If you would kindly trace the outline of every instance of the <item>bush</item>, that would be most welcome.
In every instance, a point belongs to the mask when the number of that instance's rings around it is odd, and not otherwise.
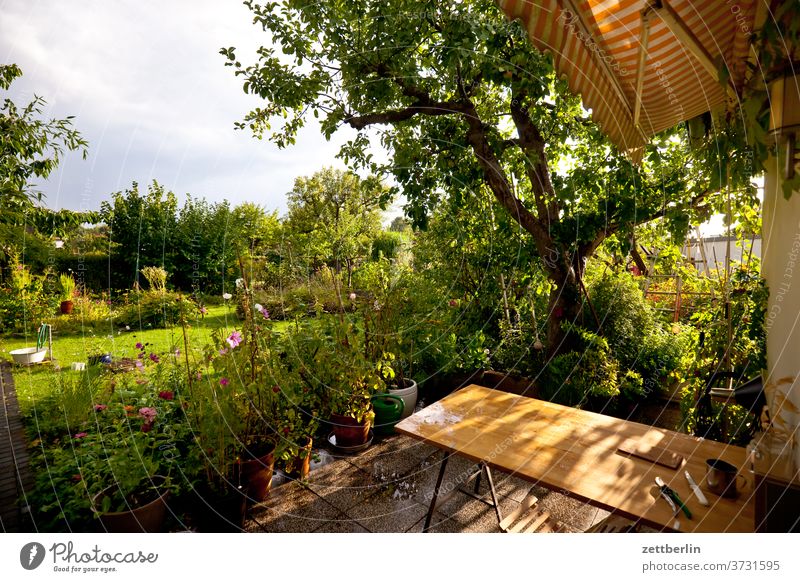
[[[683,355],[689,346],[688,336],[681,326],[668,326],[659,321],[653,309],[646,301],[636,282],[629,273],[607,274],[592,282],[589,289],[590,297],[602,324],[598,331],[595,321],[585,316],[584,323],[589,329],[605,338],[610,346],[610,353],[619,363],[620,369],[638,373],[643,383],[642,396],[652,394],[670,374],[680,368]]]
[[[121,325],[127,325],[133,328],[165,328],[178,324],[180,320],[181,308],[182,303],[179,295],[171,292],[155,292],[150,290],[142,292],[131,292],[125,305],[121,307],[116,318],[116,324]]]
[[[576,406],[587,403],[590,398],[610,399],[620,394],[618,378],[619,367],[617,361],[611,356],[608,341],[586,330],[573,327],[567,333],[574,334],[576,343],[581,349],[556,356],[543,372],[541,386],[541,395],[544,399],[570,406]]]
[[[47,277],[32,275],[26,266],[19,264],[12,260],[10,268],[10,275],[7,287],[0,288],[0,327],[4,332],[35,333],[41,322],[51,317],[56,313],[60,300],[55,288],[50,292],[45,288],[48,281]]]
[[[500,340],[493,352],[491,360],[494,369],[527,377],[534,378],[544,366],[546,353],[540,340],[538,344],[532,324],[528,323],[521,323],[516,326],[509,326],[505,320],[500,320]]]

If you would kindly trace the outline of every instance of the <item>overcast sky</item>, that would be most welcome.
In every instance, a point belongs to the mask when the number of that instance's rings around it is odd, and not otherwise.
[[[348,134],[341,132],[329,144],[314,127],[307,127],[296,145],[284,151],[232,126],[261,101],[243,93],[240,82],[218,51],[222,47],[234,46],[242,63],[254,62],[256,48],[269,43],[269,36],[252,23],[251,12],[238,0],[67,0],[0,0],[0,53],[5,63],[15,63],[23,69],[23,77],[11,85],[11,97],[16,103],[28,102],[34,92],[48,100],[48,117],[75,116],[75,126],[89,142],[89,157],[70,153],[48,181],[39,184],[49,208],[95,208],[113,192],[126,189],[135,179],[142,187],[155,179],[178,195],[187,193],[212,200],[254,201],[269,209],[285,210],[285,196],[297,176],[310,174],[325,165],[341,166],[334,156]]]

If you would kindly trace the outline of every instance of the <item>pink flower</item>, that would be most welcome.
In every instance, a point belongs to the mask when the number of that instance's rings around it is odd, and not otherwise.
[[[85,437],[89,435],[88,434],[87,432],[80,432],[73,435],[75,439],[80,439]]]
[[[219,355],[222,356],[226,355],[228,351],[228,349],[226,348],[221,348],[219,351]]]
[[[202,315],[204,315],[208,313],[208,310],[204,307],[200,307],[200,309],[199,310]]]
[[[101,412],[107,409],[107,405],[101,404],[95,404],[94,407],[94,411],[97,412]]]
[[[198,371],[195,376],[195,377],[198,381],[202,379],[202,373]]]
[[[254,306],[257,311],[266,319],[269,319],[269,313],[267,309],[260,304],[256,303]]]
[[[149,357],[151,361],[152,361],[155,363],[159,363],[160,360],[159,359],[158,355],[154,353],[150,353]]]
[[[237,347],[243,340],[242,334],[238,331],[234,331],[225,339],[232,349],[233,348]]]
[[[139,415],[143,417],[147,423],[152,423],[157,415],[156,409],[151,407],[143,407],[138,410]]]
[[[160,397],[159,398],[170,401],[174,400],[174,392],[172,391],[160,391],[158,395]]]
[[[228,378],[224,377],[219,380],[220,385],[224,387],[228,386],[230,382]]]
[[[143,363],[141,360],[137,360],[135,363],[136,367],[139,371],[144,371],[144,367],[145,368]]]
[[[137,342],[135,346],[140,351],[144,349],[142,342]]]
[[[176,357],[179,357],[181,353],[180,348],[176,349],[174,353]]]
[[[455,299],[451,299],[448,304],[449,304],[450,307],[457,307],[458,305],[458,301]]]

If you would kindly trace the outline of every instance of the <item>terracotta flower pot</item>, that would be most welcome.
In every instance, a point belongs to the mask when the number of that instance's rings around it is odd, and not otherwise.
[[[166,501],[169,496],[169,490],[166,490],[155,499],[138,507],[134,507],[127,511],[102,513],[99,514],[99,520],[106,531],[112,533],[154,533],[160,531],[166,517]],[[94,507],[99,507],[104,496],[112,493],[117,486],[113,484],[96,496],[93,501]]]
[[[193,489],[188,499],[189,506],[187,510],[189,516],[188,521],[197,531],[209,533],[222,533],[241,532],[246,515],[248,494],[247,490],[238,488],[232,484],[223,491],[219,491],[207,483],[202,483]]]
[[[290,477],[297,480],[303,480],[307,479],[310,469],[310,465],[312,449],[312,439],[308,436],[300,446],[297,456],[288,460],[286,466],[286,474]]]
[[[63,314],[71,314],[74,306],[73,301],[69,300],[65,300],[60,303],[60,312]]]
[[[247,484],[248,494],[254,501],[260,502],[266,500],[271,490],[275,459],[274,455],[275,449],[275,443],[268,443],[263,450],[259,451],[252,458],[241,461],[241,476],[244,482]]]
[[[370,428],[370,421],[360,423],[351,417],[333,413],[331,417],[330,421],[333,426],[333,430],[336,440],[336,445],[344,447],[350,447],[362,445],[367,441]]]

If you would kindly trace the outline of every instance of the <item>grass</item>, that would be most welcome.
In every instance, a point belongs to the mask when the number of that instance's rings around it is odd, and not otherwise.
[[[184,351],[184,343],[181,328],[127,330],[118,328],[111,322],[98,326],[85,326],[82,330],[66,332],[59,331],[57,319],[53,327],[53,361],[29,367],[15,366],[13,370],[17,395],[23,414],[28,412],[37,399],[46,395],[58,384],[60,373],[66,379],[76,379],[81,372],[71,370],[72,362],[86,362],[91,354],[111,353],[115,359],[124,357],[135,358],[139,351],[136,347],[137,342],[145,343],[147,352],[162,355],[175,352],[176,347]],[[231,308],[225,306],[209,307],[206,316],[193,321],[187,329],[188,341],[192,355],[200,357],[213,332],[219,329],[226,333],[235,329],[241,329],[241,323]],[[9,351],[16,349],[36,346],[36,329],[28,337],[0,339],[0,356],[10,360]],[[289,322],[274,322],[274,330],[281,331],[288,327]],[[102,368],[86,366],[91,375]]]

